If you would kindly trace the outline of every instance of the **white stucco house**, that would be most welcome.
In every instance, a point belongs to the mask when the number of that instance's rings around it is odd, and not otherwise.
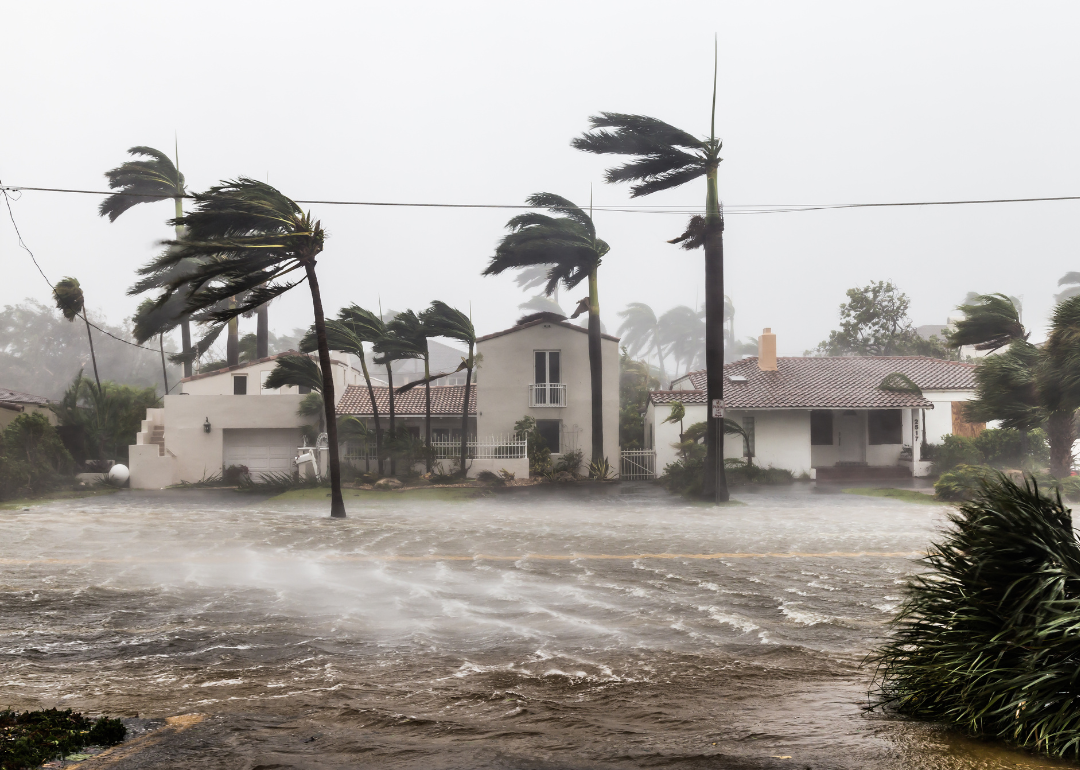
[[[245,465],[253,475],[293,471],[293,459],[302,443],[301,429],[308,420],[296,414],[305,393],[304,389],[291,386],[268,390],[263,384],[278,359],[289,352],[189,377],[181,381],[179,395],[165,395],[163,408],[149,409],[129,454],[132,487],[156,489],[184,482],[197,482],[233,465]],[[351,364],[346,354],[334,354],[332,366],[336,393],[343,393],[349,386],[363,381],[362,372]]]
[[[916,356],[880,357],[776,357],[776,337],[768,328],[759,339],[759,355],[725,365],[724,402],[726,416],[739,423],[750,436],[749,451],[757,465],[783,468],[824,481],[928,475],[931,463],[920,459],[921,443],[938,443],[949,433],[969,434],[979,428],[963,421],[962,403],[975,397],[974,364]],[[664,423],[674,400],[685,404],[684,428],[707,419],[705,371],[698,371],[673,380],[671,390],[650,392],[645,415],[646,448],[655,449],[657,473],[678,457],[673,445],[679,441],[679,423]],[[725,436],[725,457],[743,457],[747,450],[740,436]],[[883,380],[898,373],[917,388],[905,387],[904,378],[895,378],[883,388]]]
[[[231,465],[245,465],[252,475],[292,471],[306,420],[295,413],[304,395],[294,387],[266,390],[264,381],[280,356],[271,357],[183,379],[180,394],[165,396],[164,407],[150,410],[130,454],[132,488],[157,488],[206,478]],[[537,314],[508,329],[478,338],[476,350],[481,359],[470,394],[468,429],[474,456],[468,470],[472,476],[483,470],[509,470],[520,477],[528,475],[528,460],[522,446],[506,451],[516,440],[513,425],[525,415],[533,415],[555,458],[579,448],[588,457],[591,440],[591,385],[587,331],[556,314]],[[358,362],[352,356],[332,351],[338,414],[355,415],[374,429],[371,399]],[[619,339],[605,334],[602,338],[604,452],[613,466],[618,466]],[[459,441],[465,384],[432,385],[432,443],[449,445]],[[418,437],[423,436],[425,391],[420,385],[404,393],[394,393],[397,425]],[[389,390],[381,380],[374,388],[383,431],[389,428]],[[445,446],[447,459],[457,457],[457,451]]]
[[[44,415],[54,427],[58,422],[57,417],[50,407],[51,402],[48,398],[0,387],[0,432],[21,414],[28,413],[39,413]]]

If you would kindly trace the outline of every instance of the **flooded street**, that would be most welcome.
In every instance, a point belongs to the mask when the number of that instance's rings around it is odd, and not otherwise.
[[[811,490],[810,485],[736,495],[740,503],[717,509],[687,504],[648,486],[626,485],[588,496],[505,495],[461,502],[430,502],[395,494],[371,503],[347,495],[348,520],[329,520],[324,503],[264,501],[230,492],[134,492],[0,512],[0,658],[2,706],[53,706],[152,718],[195,712],[209,716],[153,755],[159,766],[241,767],[520,768],[726,767],[741,768],[1022,768],[1059,766],[938,728],[862,712],[872,671],[860,666],[896,609],[914,557],[926,549],[948,508]],[[144,767],[136,757],[116,767]]]

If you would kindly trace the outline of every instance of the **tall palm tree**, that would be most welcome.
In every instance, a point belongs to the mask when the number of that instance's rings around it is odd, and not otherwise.
[[[386,336],[386,327],[382,320],[372,312],[353,304],[340,310],[336,320],[330,319],[326,320],[326,331],[328,344],[331,349],[353,354],[359,358],[372,407],[377,460],[379,476],[383,475],[384,461],[382,446],[382,432],[378,407],[366,358],[365,343],[373,343]],[[302,352],[313,352],[317,350],[318,342],[314,327],[300,340],[299,347]]]
[[[714,58],[714,82],[710,133],[708,138],[702,139],[654,118],[628,114],[604,112],[590,118],[591,130],[571,141],[575,148],[591,153],[635,156],[633,160],[607,171],[606,179],[609,183],[632,182],[631,196],[638,197],[677,187],[704,176],[706,180],[706,207],[704,221],[706,336],[707,397],[710,402],[723,399],[724,336],[723,329],[724,276],[723,271],[723,236],[724,222],[717,189],[717,174],[722,143],[715,135],[716,63]],[[703,496],[721,502],[730,499],[723,470],[723,431],[716,420],[709,419]]]
[[[422,357],[421,352],[410,337],[399,335],[393,325],[399,314],[395,314],[386,325],[386,332],[382,337],[374,342],[373,347],[376,356],[373,360],[375,364],[385,366],[388,380],[389,412],[389,429],[388,438],[393,447],[398,441],[396,422],[395,391],[393,381],[393,365],[395,361]],[[390,475],[396,475],[396,453],[390,452]]]
[[[56,306],[68,321],[73,321],[77,317],[81,317],[85,322],[96,383],[99,393],[101,388],[90,326],[86,315],[84,303],[84,295],[78,280],[72,277],[65,277],[53,287],[53,296]]]
[[[170,199],[174,200],[175,216],[178,220],[183,214],[182,200],[187,194],[184,177],[177,165],[166,154],[148,146],[137,146],[129,149],[127,154],[144,159],[128,161],[105,173],[110,189],[119,190],[102,201],[99,207],[99,216],[107,216],[112,223],[123,213],[138,204]],[[191,347],[190,319],[185,315],[180,318],[183,354],[189,354]],[[192,363],[188,359],[184,364],[184,377],[192,376]],[[183,236],[181,226],[176,224],[175,233],[178,240]]]
[[[662,389],[667,378],[665,370],[659,321],[651,307],[645,303],[633,302],[617,314],[623,319],[617,332],[631,356],[635,356],[648,349],[652,349],[657,355],[660,382]]]
[[[470,316],[436,299],[423,314],[424,323],[431,337],[444,337],[466,343],[467,355],[457,370],[466,369],[466,378],[463,396],[459,467],[460,474],[464,478],[467,473],[468,433],[468,416],[473,372],[477,362],[475,354],[476,334]]]
[[[424,364],[425,410],[425,449],[427,450],[425,462],[426,471],[430,473],[432,469],[432,462],[430,454],[431,430],[430,356],[428,344],[429,331],[420,316],[410,309],[400,313],[387,324],[387,332],[399,340],[398,350],[402,358],[407,357],[422,359]]]
[[[267,302],[306,280],[311,291],[330,454],[331,517],[346,517],[341,490],[339,451],[335,414],[335,395],[321,294],[316,271],[316,258],[324,248],[325,234],[320,222],[301,210],[296,203],[266,183],[242,177],[195,195],[195,211],[173,221],[186,229],[182,240],[166,242],[168,249],[149,268],[162,271],[189,259],[194,266],[192,273],[167,286],[162,300],[190,285],[187,306],[190,312],[206,311],[208,320],[221,324]],[[232,306],[217,310],[219,303],[233,297],[244,297]],[[302,277],[283,279],[296,271],[302,271]]]
[[[281,356],[275,361],[275,365],[267,377],[264,386],[269,389],[275,389],[285,386],[306,386],[310,391],[298,407],[297,414],[306,417],[319,417],[319,432],[325,432],[325,406],[322,394],[323,379],[321,369],[317,361],[308,355],[293,354]]]
[[[133,337],[137,343],[144,344],[155,336],[158,338],[164,385],[163,397],[169,393],[168,375],[163,345],[164,334],[170,332],[178,326],[184,313],[184,299],[179,295],[174,295],[161,307],[151,298],[144,299],[139,305],[133,318]]]
[[[1003,427],[1026,431],[1045,425],[1051,452],[1050,472],[1059,479],[1070,474],[1075,431],[1074,418],[1080,403],[1080,347],[1076,342],[1080,337],[1080,295],[1058,303],[1052,318],[1049,337],[1044,345],[1037,346],[1027,341],[1028,333],[1020,323],[1018,311],[1005,295],[979,295],[976,302],[961,306],[966,317],[948,337],[952,345],[970,344],[985,350],[997,350],[1009,345],[1002,353],[982,359],[976,370],[976,397],[965,405],[966,416],[973,421],[1000,420]]]
[[[674,359],[676,375],[681,362],[684,376],[695,368],[705,347],[705,339],[707,334],[706,325],[701,316],[688,306],[680,305],[668,310],[658,320],[660,345]]]
[[[547,280],[544,293],[551,296],[561,282],[566,289],[572,289],[587,278],[589,287],[588,308],[588,338],[592,399],[592,461],[604,460],[601,337],[597,276],[602,259],[609,251],[609,244],[598,238],[591,216],[567,199],[550,193],[537,193],[527,199],[527,204],[563,215],[555,218],[535,211],[514,216],[506,225],[510,232],[503,238],[483,275],[497,275],[508,269],[548,265]]]

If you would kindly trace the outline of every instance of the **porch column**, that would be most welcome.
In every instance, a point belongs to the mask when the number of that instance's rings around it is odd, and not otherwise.
[[[920,417],[921,410],[916,408],[911,408],[912,442],[912,448],[913,468],[921,459],[921,432],[923,428]]]

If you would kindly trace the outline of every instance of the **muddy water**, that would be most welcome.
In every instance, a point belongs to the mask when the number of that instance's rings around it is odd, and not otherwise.
[[[370,504],[348,497],[349,519],[330,521],[322,503],[290,503],[212,492],[138,493],[44,505],[27,512],[0,511],[0,706],[54,706],[151,717],[200,712],[209,719],[126,766],[471,768],[476,767],[583,768],[633,767],[1046,768],[1050,763],[926,725],[862,713],[871,672],[860,666],[900,600],[902,584],[943,519],[941,508],[796,488],[741,496],[741,504],[718,509],[683,504],[647,487],[626,486],[583,498],[551,495],[503,496],[464,502],[417,502],[403,496]]]

